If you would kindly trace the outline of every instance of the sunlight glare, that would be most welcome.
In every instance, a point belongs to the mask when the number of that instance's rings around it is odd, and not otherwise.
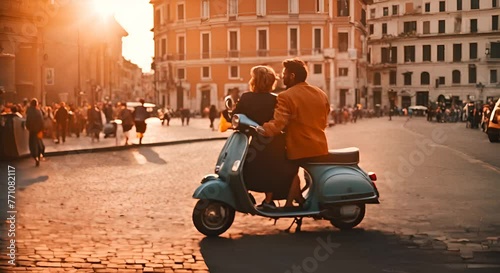
[[[116,1],[114,0],[94,0],[94,5],[96,9],[97,12],[103,17],[113,16],[115,14],[116,10],[115,11],[116,5]]]

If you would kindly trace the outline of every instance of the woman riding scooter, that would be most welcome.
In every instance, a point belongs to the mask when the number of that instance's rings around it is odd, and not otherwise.
[[[244,180],[248,190],[266,193],[266,198],[258,208],[261,209],[277,209],[273,201],[288,198],[289,207],[294,198],[302,201],[302,196],[288,196],[290,187],[294,178],[298,179],[298,165],[287,159],[285,145],[285,138],[284,134],[279,134],[273,138],[262,137],[252,130],[248,133],[253,137],[249,149],[249,155],[246,159],[243,170]],[[251,79],[249,82],[250,92],[243,93],[232,114],[244,114],[251,119],[261,125],[273,118],[275,106],[277,102],[277,95],[270,93],[276,87],[276,73],[270,66],[256,66],[251,69]],[[272,170],[273,175],[271,176],[263,170]]]

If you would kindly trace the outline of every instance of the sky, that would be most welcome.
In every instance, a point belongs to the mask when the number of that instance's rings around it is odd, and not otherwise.
[[[153,26],[153,6],[149,4],[149,0],[94,0],[97,9],[104,15],[109,14],[114,15],[116,19],[128,33],[128,36],[123,38],[123,53],[124,58],[136,64],[141,68],[143,72],[150,72],[151,62],[154,55],[154,48],[153,33],[150,31]]]

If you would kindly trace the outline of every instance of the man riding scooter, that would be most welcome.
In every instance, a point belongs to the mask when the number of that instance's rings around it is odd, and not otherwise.
[[[328,154],[328,146],[325,131],[326,126],[330,109],[330,105],[326,94],[320,89],[305,82],[308,73],[306,64],[301,60],[296,58],[283,61],[283,67],[282,79],[288,89],[278,95],[273,119],[257,129],[259,133],[265,136],[275,136],[286,130],[286,138],[287,155],[290,160],[295,160],[299,165],[309,158]],[[304,201],[300,188],[300,181],[297,176],[293,181],[290,191],[289,197],[286,202],[285,206],[290,207],[295,199],[301,206]]]

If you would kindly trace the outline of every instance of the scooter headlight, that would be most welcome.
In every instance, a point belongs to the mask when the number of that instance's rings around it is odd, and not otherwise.
[[[240,119],[238,115],[234,115],[232,118],[232,126],[234,129],[238,128],[238,127],[240,123]]]

